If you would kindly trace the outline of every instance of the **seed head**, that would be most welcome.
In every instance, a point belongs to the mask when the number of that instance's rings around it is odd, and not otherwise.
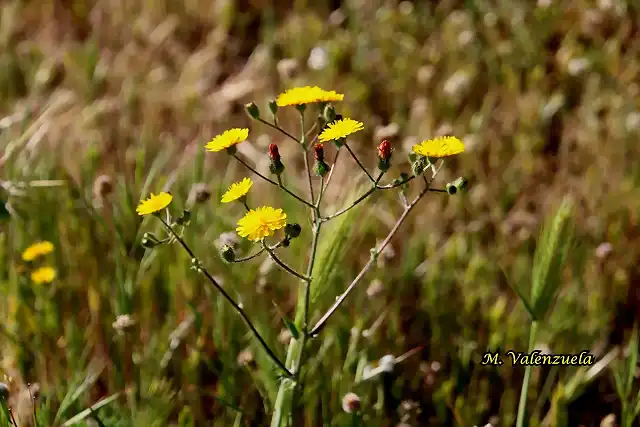
[[[220,254],[224,261],[228,263],[234,262],[235,258],[235,252],[233,248],[229,245],[224,245],[220,250]]]
[[[342,409],[347,413],[354,413],[360,410],[361,406],[361,401],[359,396],[354,393],[350,392],[343,397],[342,404]]]
[[[208,188],[206,184],[202,183],[197,183],[192,186],[188,199],[189,204],[193,205],[194,204],[200,204],[204,203],[210,199],[211,193]]]
[[[102,199],[106,197],[113,192],[113,183],[112,178],[108,175],[103,175],[98,176],[95,180],[93,187],[93,191],[94,197]]]

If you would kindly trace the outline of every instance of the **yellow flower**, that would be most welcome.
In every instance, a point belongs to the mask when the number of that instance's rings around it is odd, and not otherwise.
[[[305,86],[290,89],[279,95],[276,100],[276,104],[281,107],[286,106],[291,106],[300,105],[323,102],[333,102],[342,101],[344,97],[344,94],[339,94],[334,91],[327,91],[315,86]]]
[[[218,152],[233,146],[246,140],[249,133],[249,129],[245,128],[233,128],[223,132],[223,133],[218,135],[205,145],[206,150],[212,152]]]
[[[54,245],[50,242],[46,241],[42,241],[31,245],[22,253],[22,260],[29,262],[41,256],[46,255],[54,251]]]
[[[455,155],[464,152],[465,148],[461,140],[456,137],[450,136],[442,136],[444,137],[439,137],[429,140],[424,141],[412,147],[413,152],[423,156],[437,158],[441,158]]]
[[[140,216],[145,215],[152,214],[161,210],[167,207],[171,202],[173,198],[171,194],[166,192],[163,192],[156,195],[155,196],[152,192],[149,198],[140,202],[137,207],[136,211]]]
[[[363,129],[363,123],[353,120],[349,118],[345,118],[328,124],[326,129],[319,135],[319,139],[321,142],[325,142],[333,140],[338,140]]]
[[[276,209],[267,206],[263,206],[249,211],[238,221],[236,230],[241,237],[245,237],[253,241],[259,241],[266,237],[273,235],[275,230],[283,228],[286,224],[287,215],[280,209]]]
[[[34,270],[31,274],[31,280],[36,284],[50,283],[55,279],[56,275],[56,270],[53,268],[48,266],[44,266]]]
[[[253,181],[249,178],[245,177],[242,181],[234,183],[229,187],[222,197],[221,202],[224,203],[228,203],[239,199],[246,195],[249,191],[253,184]]]

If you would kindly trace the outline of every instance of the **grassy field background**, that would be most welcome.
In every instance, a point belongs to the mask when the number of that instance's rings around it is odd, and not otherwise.
[[[367,426],[513,425],[523,373],[521,366],[483,367],[479,363],[485,351],[527,350],[528,316],[508,283],[528,288],[539,225],[566,194],[576,201],[576,238],[553,313],[540,332],[539,346],[557,353],[593,352],[599,359],[628,341],[629,330],[640,314],[640,5],[636,0],[442,1],[438,2],[380,1],[153,0],[49,1],[10,0],[0,4],[0,196],[11,214],[0,223],[0,380],[10,385],[9,401],[22,425],[29,425],[32,408],[27,387],[31,382],[41,426],[58,425],[102,399],[120,393],[96,413],[103,426],[195,426],[268,425],[278,378],[232,309],[191,270],[189,260],[176,244],[146,251],[139,243],[144,232],[159,232],[159,223],[136,216],[135,205],[150,192],[172,191],[175,211],[193,207],[193,219],[184,236],[209,269],[244,307],[283,359],[288,337],[272,301],[292,318],[298,283],[261,257],[244,266],[224,264],[216,249],[222,233],[233,232],[242,207],[218,203],[224,189],[247,172],[223,154],[205,154],[203,144],[228,127],[250,127],[250,138],[238,150],[262,171],[268,168],[267,144],[277,142],[287,167],[287,183],[301,193],[306,189],[295,146],[267,127],[249,120],[242,105],[253,100],[266,112],[267,101],[291,86],[314,85],[346,94],[337,112],[366,124],[350,143],[371,169],[375,166],[375,146],[386,137],[396,148],[390,177],[411,169],[405,154],[413,143],[439,135],[458,135],[468,150],[448,163],[436,182],[440,188],[462,174],[470,180],[467,193],[452,196],[435,193],[426,198],[319,339],[312,341],[300,412],[301,426],[351,425],[341,399],[349,391],[360,395]],[[621,410],[611,375],[613,360],[594,376],[572,367],[534,369],[529,406],[531,426],[596,426]],[[313,318],[318,319],[369,258],[369,249],[387,233],[402,209],[394,195],[377,194],[323,235],[321,254],[332,270],[314,303]],[[284,257],[292,266],[304,267],[310,236],[307,212],[267,184],[257,180],[252,202],[282,207],[304,230]],[[30,243],[51,240],[56,250],[45,259],[59,271],[54,283],[34,286],[19,255]],[[326,200],[335,210],[353,199],[364,177],[344,155]],[[399,355],[423,346],[383,380],[356,382],[364,367],[387,354]],[[136,322],[120,335],[112,324],[126,313]],[[296,131],[295,114],[283,113],[282,125]],[[206,187],[212,199],[197,204],[195,194]],[[101,425],[87,419],[78,425]]]

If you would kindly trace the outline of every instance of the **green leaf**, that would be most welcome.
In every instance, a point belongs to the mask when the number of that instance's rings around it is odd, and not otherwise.
[[[298,340],[300,336],[299,332],[295,325],[291,322],[281,310],[275,302],[273,302],[274,307],[275,307],[283,321],[285,325],[289,330],[291,334],[294,339]]]
[[[120,393],[116,393],[100,401],[88,408],[79,413],[61,425],[64,427],[70,426],[80,422],[92,414],[92,413],[116,400],[120,395]]]
[[[509,285],[515,292],[522,302],[526,310],[530,317],[533,321],[537,320],[535,313],[528,299],[517,285],[513,284],[513,283],[508,277],[502,265],[499,266],[499,267],[505,279]]]

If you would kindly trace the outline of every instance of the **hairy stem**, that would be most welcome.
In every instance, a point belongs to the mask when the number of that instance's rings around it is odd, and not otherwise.
[[[367,170],[354,153],[346,142],[345,141],[344,145],[358,165],[364,172],[367,176],[371,182],[375,182],[374,178],[373,177]]]
[[[200,272],[202,272],[209,281],[223,296],[234,308],[242,318],[258,340],[265,351],[272,360],[283,372],[287,377],[293,377],[293,375],[278,358],[257,330],[244,311],[219,284],[208,271],[206,268],[201,265],[194,253],[186,243],[173,229],[167,222],[158,215],[157,216],[169,232],[180,244],[192,259],[196,261]]]
[[[277,256],[273,250],[263,243],[263,247],[269,254],[273,261],[286,271],[305,282],[309,282],[310,278],[304,276],[296,271],[281,260]]]

